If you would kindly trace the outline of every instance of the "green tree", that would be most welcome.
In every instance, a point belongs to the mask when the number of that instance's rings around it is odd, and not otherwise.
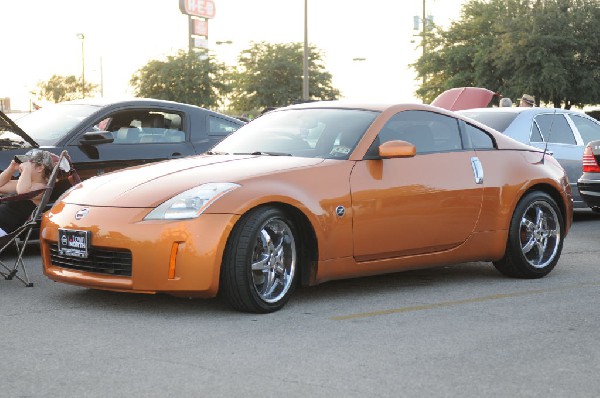
[[[225,65],[216,61],[213,55],[188,52],[180,50],[177,55],[169,56],[164,60],[152,60],[136,72],[131,79],[130,82],[137,96],[181,102],[208,108],[218,108],[230,91],[230,85],[228,84],[227,69]]]
[[[516,98],[523,93],[535,94],[537,100],[559,107],[563,105],[567,108],[575,104],[580,105],[600,102],[600,72],[598,56],[600,27],[597,22],[600,17],[600,7],[595,0],[471,0],[463,6],[461,18],[446,30],[437,28],[429,33],[426,43],[426,54],[413,65],[419,74],[426,77],[426,82],[416,93],[427,102],[448,88],[464,86],[482,86],[499,92],[505,96]]]
[[[42,81],[37,84],[39,97],[56,103],[71,100],[82,98],[82,80],[73,75],[66,76],[54,75],[47,81]],[[86,96],[94,93],[98,86],[94,84],[87,82],[85,84],[85,92]]]
[[[233,109],[243,112],[260,110],[269,107],[285,106],[302,99],[303,85],[303,43],[293,43],[275,44],[263,42],[251,44],[250,48],[242,52],[238,59],[238,66],[232,78],[235,83],[233,91],[231,104]],[[313,46],[309,46],[309,100],[330,100],[339,98],[340,92],[332,86],[332,75],[325,70],[322,52]]]

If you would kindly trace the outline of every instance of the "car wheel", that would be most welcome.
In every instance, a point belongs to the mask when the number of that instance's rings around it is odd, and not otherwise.
[[[298,259],[295,226],[282,210],[272,207],[259,207],[244,215],[235,226],[228,241],[221,270],[221,278],[220,291],[227,301],[236,309],[247,312],[266,313],[276,311],[283,307],[288,300],[294,289],[296,280]]]
[[[596,213],[600,213],[600,207],[591,207],[591,210]]]
[[[531,192],[524,196],[518,204],[512,217],[506,250],[504,258],[494,263],[495,267],[502,273],[512,277],[533,279],[545,276],[554,268],[561,254],[564,238],[562,231],[564,223],[562,215],[555,201],[548,195],[542,192]]]

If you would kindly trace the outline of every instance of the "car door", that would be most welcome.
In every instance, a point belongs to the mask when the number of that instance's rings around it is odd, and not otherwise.
[[[482,171],[474,150],[464,150],[458,122],[455,118],[427,111],[404,111],[396,114],[382,128],[363,161],[357,162],[350,177],[352,197],[354,256],[359,261],[365,261],[442,251],[456,247],[465,241],[475,228],[481,210],[483,190],[481,180],[476,180],[475,171]],[[403,140],[416,145],[417,154],[413,158],[378,159],[377,149],[380,144],[393,140]]]
[[[580,202],[580,197],[577,188],[577,179],[582,175],[582,162],[583,146],[577,139],[575,134],[566,114],[562,113],[549,112],[536,115],[533,122],[530,141],[532,146],[549,151],[559,162],[566,172],[574,195],[574,200]]]
[[[174,110],[158,108],[132,108],[121,109],[99,116],[84,128],[82,133],[77,136],[68,144],[67,148],[80,175],[84,179],[97,175],[131,166],[168,159],[192,155],[195,151],[184,128],[187,115],[183,112]],[[85,141],[83,132],[108,131],[112,133],[113,142],[96,144],[92,141]]]

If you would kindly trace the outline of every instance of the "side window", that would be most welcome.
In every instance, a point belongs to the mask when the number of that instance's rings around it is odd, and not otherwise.
[[[466,124],[466,128],[465,128],[467,139],[470,144],[469,148],[478,149],[495,149],[494,140],[486,133],[482,130],[470,124]]]
[[[584,117],[575,115],[570,115],[572,120],[580,134],[584,145],[586,145],[591,141],[600,140],[600,125],[593,121]]]
[[[563,114],[542,114],[535,117],[534,121],[540,129],[543,139],[546,142],[576,145],[576,141],[572,130]]]
[[[140,143],[175,143],[185,141],[185,135],[183,131],[181,131],[181,116],[177,114],[165,112],[150,112],[142,118],[141,123]]]
[[[544,141],[541,134],[540,130],[537,123],[533,123],[532,130],[530,138],[530,142],[542,142]]]
[[[378,135],[379,143],[374,143],[377,147],[383,143],[393,140],[400,140],[412,143],[416,148],[417,154],[440,152],[454,151],[463,149],[459,127],[457,119],[447,116],[427,111],[403,111],[393,116],[384,126]]]
[[[113,134],[114,140],[113,144],[167,143],[182,142],[185,140],[185,135],[181,128],[181,124],[182,116],[176,113],[151,110],[134,110],[116,113],[109,118],[102,121],[99,125],[105,125],[105,129]]]
[[[215,136],[224,137],[228,135],[237,130],[241,126],[230,121],[211,115],[208,116],[209,128],[209,136]]]

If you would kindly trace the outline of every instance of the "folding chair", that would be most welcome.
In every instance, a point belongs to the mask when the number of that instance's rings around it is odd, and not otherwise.
[[[24,252],[27,244],[35,227],[39,225],[41,217],[49,203],[51,195],[60,171],[64,172],[73,186],[80,181],[79,177],[72,165],[67,151],[62,151],[60,156],[52,156],[55,164],[48,180],[46,187],[42,189],[21,194],[0,198],[0,203],[7,201],[22,200],[29,200],[42,193],[40,201],[27,221],[14,231],[0,238],[0,254],[12,244],[16,245],[17,255],[14,265],[9,266],[0,260],[0,266],[6,270],[6,273],[0,270],[0,274],[7,280],[17,279],[30,288],[34,285],[29,280],[23,258]],[[23,271],[23,276],[17,275],[19,268]]]

